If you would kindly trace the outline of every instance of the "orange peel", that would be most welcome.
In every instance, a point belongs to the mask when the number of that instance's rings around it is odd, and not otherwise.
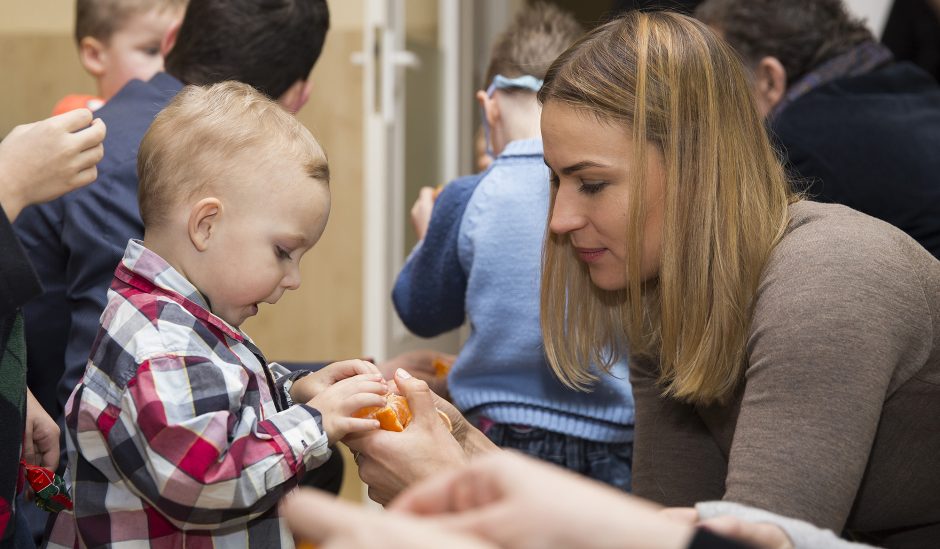
[[[413,418],[411,410],[405,397],[394,393],[386,393],[386,406],[378,407],[365,407],[355,413],[353,417],[379,420],[381,428],[388,431],[401,432],[409,425]],[[438,414],[448,431],[452,431],[452,423],[448,416],[442,411],[438,409]]]

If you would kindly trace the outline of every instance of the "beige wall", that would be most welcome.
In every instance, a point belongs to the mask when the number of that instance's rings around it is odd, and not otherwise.
[[[348,62],[352,53],[362,48],[362,2],[357,0],[330,1],[332,24],[323,54],[312,74],[314,85],[311,101],[298,116],[322,143],[331,161],[333,210],[323,240],[304,258],[302,287],[288,294],[275,306],[269,306],[244,326],[270,360],[303,361],[361,356],[362,308],[361,297],[362,275],[362,162],[361,69]],[[46,117],[57,100],[68,93],[95,93],[94,83],[80,68],[71,36],[74,4],[71,0],[0,0],[0,109],[0,135],[6,135],[14,125]],[[362,496],[358,482],[346,482],[344,494],[357,500]],[[346,469],[349,480],[357,479],[353,466]]]

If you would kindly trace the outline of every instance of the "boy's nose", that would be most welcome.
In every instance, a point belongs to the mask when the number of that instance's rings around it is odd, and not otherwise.
[[[288,290],[295,290],[299,288],[301,284],[301,277],[299,268],[291,266],[282,281],[282,287]]]

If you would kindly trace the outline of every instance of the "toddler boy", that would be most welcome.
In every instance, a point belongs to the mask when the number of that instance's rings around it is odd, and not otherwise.
[[[300,258],[317,242],[325,227],[330,205],[328,160],[312,135],[292,116],[248,85],[228,81],[208,87],[187,87],[159,114],[142,140],[138,160],[140,210],[145,228],[143,241],[131,240],[117,270],[85,374],[66,406],[68,460],[73,482],[74,514],[59,515],[50,546],[139,547],[293,547],[293,540],[278,515],[276,502],[309,470],[327,461],[332,444],[347,434],[379,428],[377,421],[351,417],[361,407],[382,405],[387,387],[374,365],[360,361],[337,362],[317,372],[291,372],[269,363],[239,326],[263,304],[275,304],[285,292],[300,286]]]
[[[76,0],[75,38],[78,47],[80,60],[85,70],[95,78],[97,85],[97,96],[83,95],[70,95],[60,100],[53,110],[53,115],[79,108],[89,108],[95,111],[132,79],[147,81],[163,69],[163,46],[170,29],[182,19],[187,0]]]

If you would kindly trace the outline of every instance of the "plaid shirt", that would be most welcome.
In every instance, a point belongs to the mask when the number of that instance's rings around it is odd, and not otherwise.
[[[111,287],[109,298],[82,382],[72,394],[66,408],[68,458],[75,504],[74,513],[59,513],[48,547],[83,547],[294,547],[292,537],[277,512],[277,500],[297,483],[304,472],[325,462],[330,454],[319,412],[303,404],[287,407],[283,384],[290,375],[278,364],[269,365],[248,337],[210,312],[204,298],[188,280],[138,241],[130,241]]]

